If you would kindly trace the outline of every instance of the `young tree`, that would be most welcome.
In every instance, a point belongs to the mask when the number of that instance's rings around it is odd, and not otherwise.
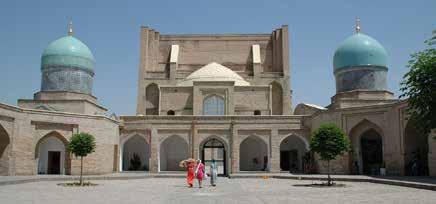
[[[313,132],[311,139],[310,146],[311,150],[318,154],[322,160],[327,161],[328,167],[328,186],[332,186],[332,180],[330,176],[330,161],[335,159],[337,156],[341,155],[347,151],[348,151],[350,147],[350,143],[348,139],[341,129],[332,123],[322,124],[318,129]]]
[[[76,157],[80,157],[81,159],[80,181],[80,185],[83,185],[83,157],[85,157],[89,154],[95,151],[96,145],[94,136],[90,134],[81,132],[82,133],[74,134],[71,139],[71,140],[68,145],[68,148],[69,152],[73,153]]]
[[[411,69],[405,74],[401,83],[401,91],[404,93],[399,97],[408,97],[408,111],[412,117],[417,121],[417,128],[427,135],[432,129],[436,128],[436,52],[436,30],[434,30],[431,38],[424,42],[429,46],[425,50],[412,54],[407,66]]]

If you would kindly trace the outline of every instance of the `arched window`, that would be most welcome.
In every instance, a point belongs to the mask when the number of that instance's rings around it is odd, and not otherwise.
[[[175,115],[175,111],[171,110],[169,110],[168,112],[167,110],[167,115]]]
[[[158,111],[159,109],[159,89],[157,85],[153,83],[146,87],[146,115],[159,115]]]
[[[261,115],[261,111],[259,110],[255,110],[254,113],[254,115]]]
[[[283,113],[283,91],[281,86],[277,81],[276,83],[275,81],[270,84],[272,92],[271,97],[272,95],[272,105],[273,103],[272,110],[272,115],[282,115]]]
[[[222,97],[215,95],[213,95],[206,98],[203,103],[203,115],[225,115],[224,99]]]

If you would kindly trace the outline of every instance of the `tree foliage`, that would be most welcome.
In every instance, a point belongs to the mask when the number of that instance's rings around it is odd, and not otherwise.
[[[341,129],[334,124],[328,123],[320,126],[312,135],[310,146],[311,150],[315,152],[319,155],[321,159],[326,161],[333,160],[338,156],[344,153],[349,150],[350,143],[348,139]]]
[[[81,187],[83,184],[83,157],[85,157],[89,154],[95,151],[96,145],[94,136],[90,134],[81,132],[83,133],[74,134],[71,139],[68,145],[68,148],[69,152],[73,153],[76,157],[80,157],[81,161],[80,176],[80,183]]]
[[[335,159],[337,156],[341,155],[350,149],[350,143],[348,139],[341,129],[332,123],[328,123],[320,126],[312,135],[310,145],[311,151],[316,152],[320,156],[321,160],[327,161],[328,165],[328,174],[327,185],[329,186],[333,185],[332,180],[330,176],[330,161]]]
[[[401,91],[404,93],[399,97],[406,98],[407,96],[409,105],[408,110],[409,114],[417,121],[418,129],[426,134],[430,133],[430,130],[436,128],[436,51],[435,47],[436,43],[436,30],[434,30],[431,39],[424,41],[427,45],[427,49],[412,54],[407,66],[410,70],[405,74],[401,83]]]
[[[69,143],[68,147],[69,151],[75,155],[77,157],[85,157],[89,154],[95,151],[96,144],[95,142],[95,138],[91,134],[85,133],[79,133],[73,135],[70,142]]]

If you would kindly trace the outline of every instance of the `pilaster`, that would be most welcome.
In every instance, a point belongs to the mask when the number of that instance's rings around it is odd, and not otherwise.
[[[150,162],[149,166],[150,166],[149,170],[151,173],[155,173],[159,172],[159,140],[158,136],[157,129],[153,128],[151,131],[150,140],[151,141],[150,144],[151,153],[150,158]]]
[[[276,129],[272,129],[271,132],[270,146],[271,152],[269,160],[270,166],[270,172],[279,172],[281,171],[280,164],[280,145],[281,141],[278,134],[278,130]]]

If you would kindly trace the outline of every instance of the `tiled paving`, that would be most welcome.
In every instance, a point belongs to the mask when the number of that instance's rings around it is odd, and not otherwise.
[[[293,185],[300,184],[309,184],[316,181],[283,179],[234,179],[220,178],[217,187],[206,185],[202,188],[187,188],[183,178],[150,178],[146,179],[120,180],[95,180],[100,185],[92,187],[64,187],[56,185],[62,181],[44,181],[21,184],[0,186],[0,204],[15,203],[82,203],[103,203],[107,204],[114,203],[190,203],[200,203],[204,204],[211,203],[247,203],[251,204],[260,203],[433,203],[436,199],[436,192],[428,190],[364,182],[344,182],[348,187],[329,188],[299,187]]]

